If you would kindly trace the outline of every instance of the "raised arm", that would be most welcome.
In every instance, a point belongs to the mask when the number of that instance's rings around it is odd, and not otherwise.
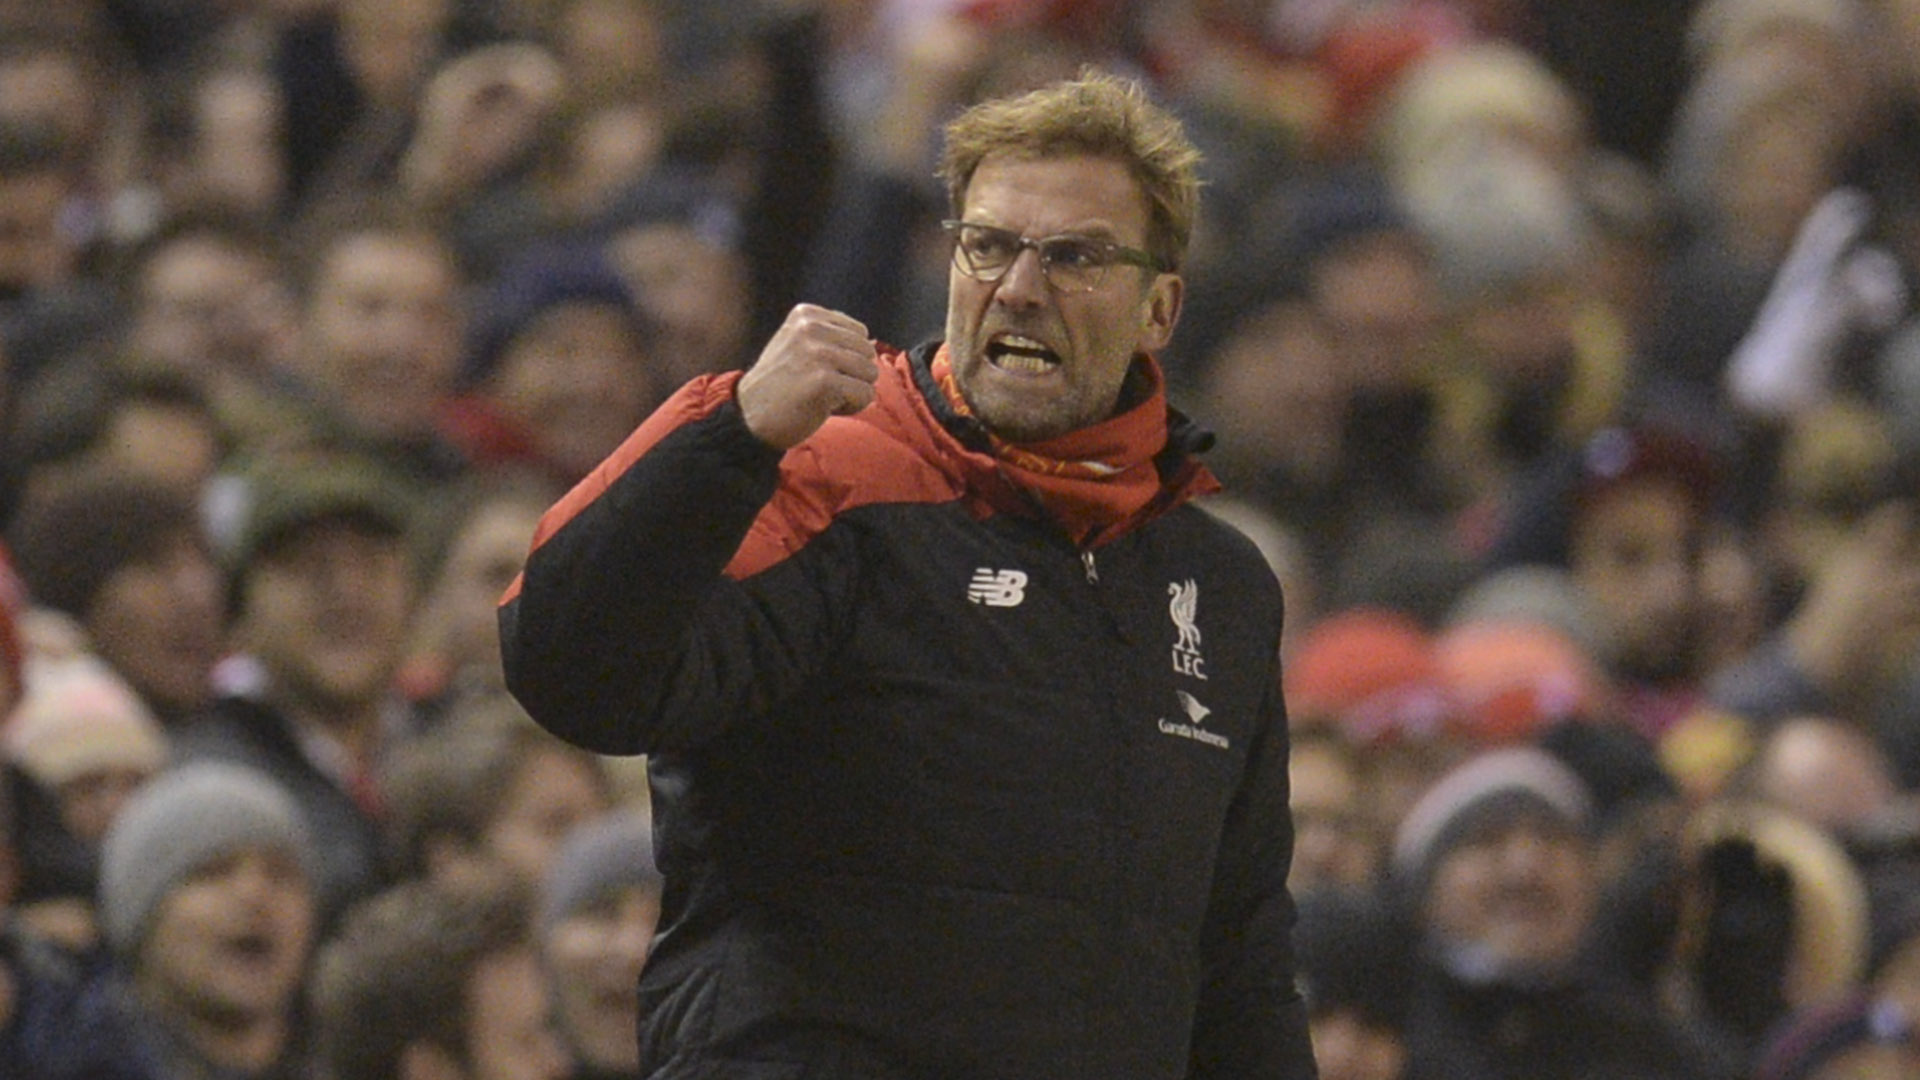
[[[500,610],[502,654],[508,687],[538,722],[562,737],[600,753],[637,753],[695,744],[732,720],[762,707],[805,672],[826,620],[819,589],[797,581],[776,589],[749,590],[725,577],[724,569],[777,489],[781,455],[837,413],[855,412],[872,400],[877,369],[864,326],[840,313],[804,305],[795,309],[748,373],[705,376],[686,385],[542,519],[523,573],[503,598]]]

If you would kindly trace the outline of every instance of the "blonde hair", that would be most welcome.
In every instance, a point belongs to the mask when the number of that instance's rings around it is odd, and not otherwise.
[[[990,156],[1033,160],[1082,154],[1119,160],[1128,165],[1148,201],[1149,221],[1146,247],[1166,268],[1179,268],[1191,237],[1198,206],[1200,152],[1186,135],[1177,116],[1152,102],[1139,83],[1089,68],[1075,79],[1057,82],[1015,97],[989,100],[971,107],[947,124],[939,174],[947,184],[951,206],[956,216],[962,211],[968,186],[981,163]]]

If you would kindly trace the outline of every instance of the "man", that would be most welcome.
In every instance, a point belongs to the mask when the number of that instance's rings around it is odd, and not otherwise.
[[[1717,456],[1692,436],[1658,424],[1640,423],[1602,429],[1575,452],[1566,452],[1543,464],[1515,496],[1516,513],[1493,561],[1499,565],[1543,564],[1562,568],[1594,636],[1595,657],[1614,690],[1614,707],[1631,728],[1655,741],[1701,704],[1701,678],[1715,650],[1708,565],[1722,472]]]
[[[633,1035],[639,1022],[637,981],[646,961],[660,911],[661,879],[652,859],[651,818],[647,811],[633,806],[574,829],[544,880],[539,897],[539,935],[543,960],[553,986],[556,1024],[578,1063],[570,1080],[632,1080],[638,1076],[639,1056]]]
[[[454,393],[467,322],[461,299],[464,283],[452,249],[432,227],[376,202],[343,219],[347,223],[321,241],[307,276],[301,302],[298,339],[283,375],[316,411],[313,436],[317,441],[373,454],[417,483],[429,486],[459,477],[466,462],[438,430],[442,411]]]
[[[111,826],[103,846],[99,897],[100,919],[114,962],[76,1011],[83,1020],[101,1018],[109,1035],[93,1053],[120,1066],[138,1069],[154,1078],[213,1076],[262,1080],[305,1075],[300,993],[315,936],[313,877],[316,853],[293,801],[281,787],[252,769],[203,761],[162,774],[142,787]]]
[[[221,667],[219,695],[208,710],[178,733],[177,756],[233,761],[267,772],[288,787],[320,844],[318,887],[324,926],[348,904],[381,885],[383,807],[377,777],[383,757],[413,726],[392,684],[406,644],[414,587],[408,532],[409,515],[393,480],[362,460],[315,458],[261,465],[247,478],[247,502],[230,555],[234,644],[241,654]]]
[[[95,471],[47,492],[24,507],[11,535],[21,578],[33,603],[73,619],[89,646],[133,686],[151,710],[169,726],[178,725],[208,703],[212,695],[211,673],[224,647],[224,583],[191,494],[152,479],[106,471]]]
[[[1420,942],[1406,1028],[1409,1080],[1574,1080],[1701,1080],[1730,1074],[1589,953],[1602,892],[1591,795],[1579,777],[1549,752],[1532,745],[1483,751],[1441,776],[1407,812],[1395,837],[1392,856],[1393,895],[1411,916]]]
[[[943,164],[955,220],[946,341],[905,353],[872,343],[853,318],[801,304],[747,372],[692,381],[547,517],[501,615],[508,686],[549,729],[600,752],[649,753],[665,887],[659,940],[642,976],[642,1076],[762,1076],[769,1065],[863,1077],[1311,1077],[1314,1072],[1292,973],[1285,721],[1277,680],[1280,592],[1255,546],[1186,500],[1216,485],[1192,455],[1202,437],[1166,405],[1156,362],[1182,307],[1180,259],[1194,219],[1197,155],[1173,119],[1124,82],[1097,75],[971,109],[949,126]]]
[[[456,883],[419,880],[400,885],[357,907],[322,953],[312,980],[319,1074],[331,1080],[563,1080],[569,1062],[549,1022],[549,986],[540,966],[527,896],[505,878],[479,877]]]

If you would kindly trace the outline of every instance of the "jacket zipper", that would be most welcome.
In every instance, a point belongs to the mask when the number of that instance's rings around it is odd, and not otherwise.
[[[1089,584],[1099,584],[1099,575],[1095,555],[1091,549],[1082,549],[1081,557],[1085,571],[1086,579]]]

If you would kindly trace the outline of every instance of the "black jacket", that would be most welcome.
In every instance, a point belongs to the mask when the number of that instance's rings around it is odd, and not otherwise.
[[[642,980],[644,1073],[660,1077],[1300,1078],[1314,1075],[1292,971],[1285,721],[1278,685],[1279,588],[1247,540],[1183,500],[1201,472],[1175,432],[1161,464],[1167,487],[1149,515],[1084,552],[1003,477],[928,380],[925,358],[883,350],[879,402],[780,456],[751,436],[732,397],[737,374],[692,382],[549,514],[501,613],[508,686],[548,729],[601,753],[649,753],[664,892],[662,930]]]
[[[1663,1017],[1646,998],[1584,970],[1562,985],[1524,988],[1501,984],[1473,985],[1454,977],[1435,962],[1423,963],[1413,978],[1411,1015],[1405,1037],[1408,1051],[1407,1080],[1730,1080],[1740,1074],[1707,1045]]]

